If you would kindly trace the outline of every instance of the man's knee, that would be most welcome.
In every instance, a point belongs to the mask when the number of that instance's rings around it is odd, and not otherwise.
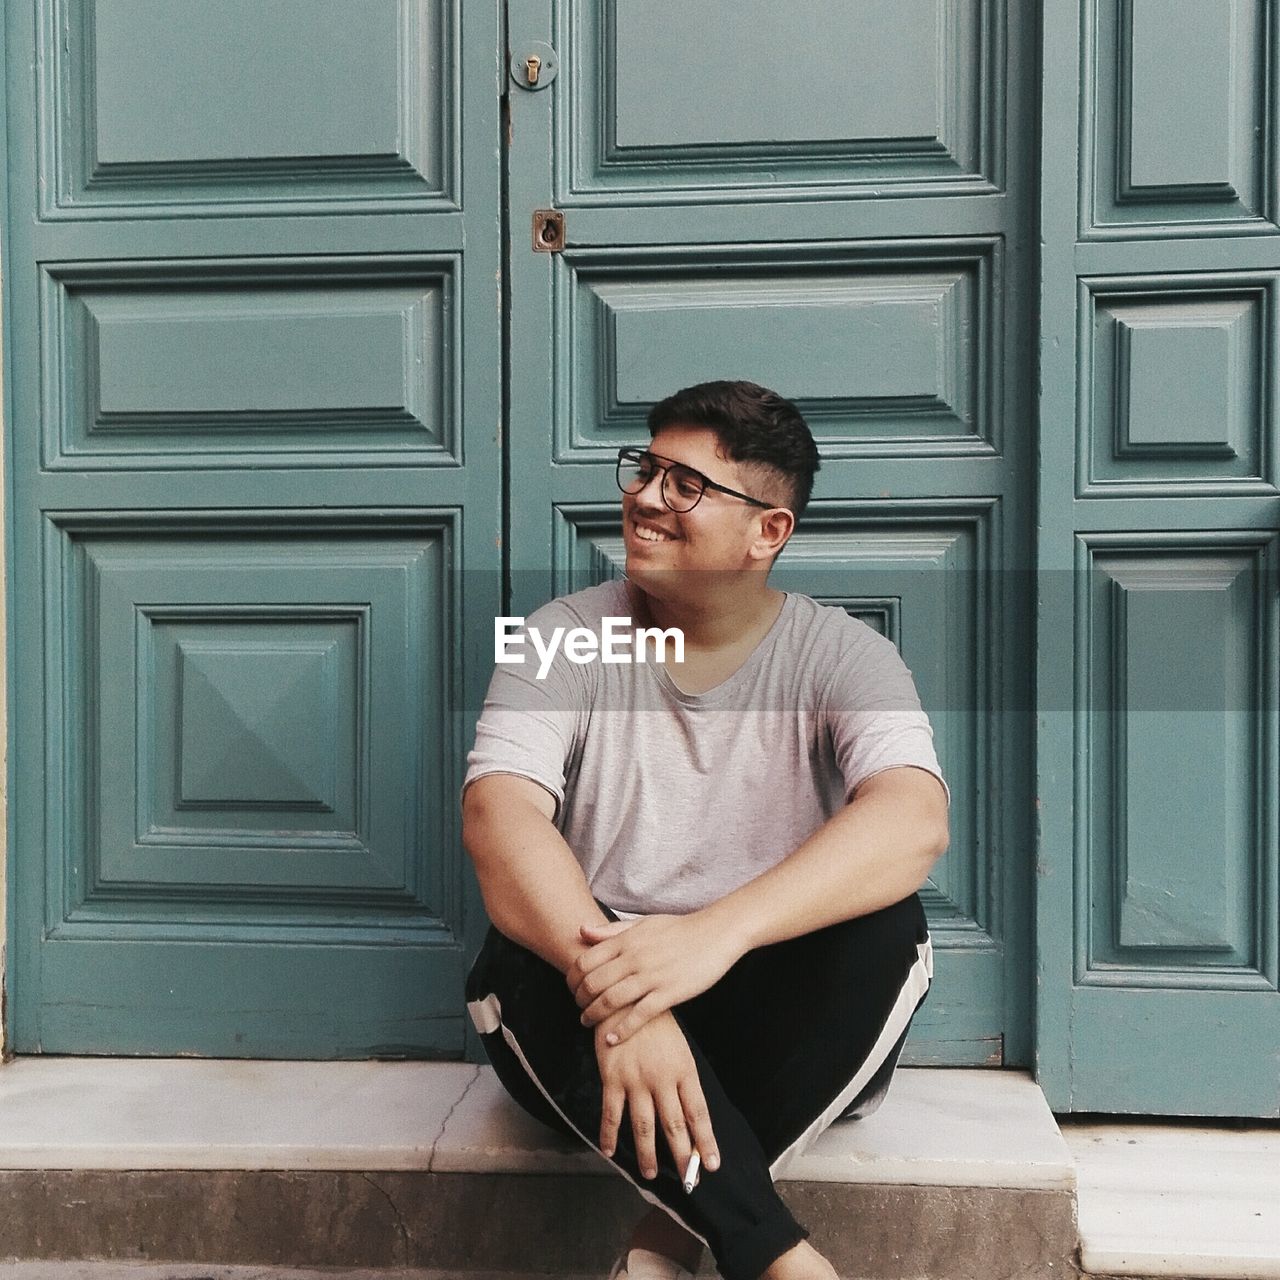
[[[803,937],[808,938],[810,947],[822,949],[833,955],[846,954],[859,966],[875,960],[891,962],[894,957],[906,957],[909,962],[914,959],[916,948],[929,937],[927,922],[918,894],[914,893],[900,901],[873,912],[833,924]]]
[[[465,984],[468,1009],[495,1074],[507,1093],[529,1114],[567,1138],[576,1139],[579,1135],[570,1121],[598,1125],[600,1084],[591,1046],[582,1044],[584,1030],[577,1019],[577,1010],[563,977],[553,966],[491,926]]]

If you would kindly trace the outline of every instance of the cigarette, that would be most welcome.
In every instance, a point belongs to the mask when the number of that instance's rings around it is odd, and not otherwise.
[[[691,1193],[698,1181],[701,1161],[700,1152],[695,1148],[692,1153],[684,1177],[683,1188],[686,1193]]]

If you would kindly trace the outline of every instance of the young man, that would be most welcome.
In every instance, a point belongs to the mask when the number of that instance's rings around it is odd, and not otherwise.
[[[464,835],[493,925],[467,981],[468,1008],[502,1084],[528,1112],[607,1157],[653,1205],[610,1275],[635,1280],[689,1280],[708,1244],[724,1280],[805,1280],[836,1275],[779,1198],[772,1180],[836,1118],[868,1114],[885,1094],[909,1025],[932,976],[931,944],[917,892],[946,846],[948,794],[910,674],[891,642],[842,610],[768,587],[767,574],[807,505],[819,456],[796,406],[753,383],[712,382],[678,391],[649,414],[650,448],[619,451],[627,576],[551,602],[526,620],[529,639],[583,627],[601,643],[496,667],[463,787]],[[600,660],[620,616],[640,627],[683,632],[683,661],[653,662]],[[695,1148],[702,1166],[690,1193],[683,1186]]]

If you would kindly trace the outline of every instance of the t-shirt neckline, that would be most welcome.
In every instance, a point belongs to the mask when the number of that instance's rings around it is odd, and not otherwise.
[[[689,706],[707,705],[721,700],[733,691],[763,659],[766,652],[773,647],[785,621],[794,607],[795,598],[792,592],[783,591],[784,600],[771,626],[739,667],[722,681],[708,690],[697,693],[686,692],[676,684],[662,663],[648,662],[644,664],[661,688],[678,701]],[[619,583],[626,596],[626,580]]]

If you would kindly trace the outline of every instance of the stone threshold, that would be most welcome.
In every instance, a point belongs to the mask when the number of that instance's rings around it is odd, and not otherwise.
[[[6,1280],[603,1280],[604,1272],[570,1274],[539,1272],[442,1270],[438,1268],[381,1268],[372,1273],[367,1267],[352,1268],[206,1264],[162,1262],[62,1261],[8,1259],[0,1256],[0,1267]],[[1120,1280],[1120,1277],[1081,1273],[1075,1280]],[[1196,1276],[1180,1276],[1158,1280],[1197,1280]],[[849,1275],[841,1280],[880,1280]],[[1157,1280],[1153,1277],[1124,1277],[1124,1280]]]
[[[0,1169],[187,1170],[394,1170],[460,1173],[557,1173],[616,1178],[619,1174],[597,1153],[572,1146],[512,1104],[487,1065],[411,1062],[327,1062],[31,1056],[0,1066]],[[1075,1188],[1074,1163],[1037,1085],[1022,1071],[903,1068],[878,1112],[863,1120],[836,1123],[783,1174],[788,1180],[1063,1190]]]
[[[410,1062],[305,1062],[41,1056],[18,1058],[0,1067],[0,1196],[22,1212],[0,1225],[0,1259],[44,1255],[13,1223],[44,1218],[51,1233],[82,1244],[49,1257],[112,1258],[136,1268],[153,1258],[296,1267],[319,1262],[332,1280],[346,1263],[397,1269],[420,1280],[454,1274],[482,1280],[487,1266],[513,1280],[530,1273],[531,1240],[543,1275],[604,1275],[609,1247],[641,1208],[636,1190],[597,1154],[568,1145],[511,1103],[486,1065]],[[917,1245],[870,1275],[918,1274],[1050,1277],[1085,1270],[1093,1277],[1280,1280],[1280,1130],[1263,1122],[1254,1130],[1119,1123],[1058,1125],[1029,1075],[1015,1071],[903,1068],[879,1112],[863,1120],[837,1123],[778,1179],[781,1192],[822,1243],[866,1264],[869,1249],[894,1251],[890,1232],[876,1243],[874,1223],[911,1220]],[[208,1237],[204,1253],[175,1251],[148,1227],[148,1244],[100,1219],[119,1195],[127,1202],[224,1207],[248,1234],[236,1240]],[[276,1256],[279,1215],[314,1203],[316,1213],[386,1216],[385,1228],[322,1241],[312,1255]],[[471,1214],[489,1250],[457,1247]],[[959,1237],[967,1235],[970,1257],[927,1258]],[[557,1231],[577,1242],[552,1261],[545,1250]],[[1037,1263],[1017,1250],[1034,1249],[1037,1231],[1053,1244]],[[68,1207],[97,1201],[104,1209],[91,1224]],[[505,1235],[486,1226],[495,1213],[508,1225]],[[590,1232],[576,1226],[589,1208],[596,1220]],[[248,1225],[260,1210],[264,1214],[255,1243]],[[463,1271],[430,1271],[454,1260]]]
[[[197,1059],[45,1058],[18,1058],[0,1071],[0,1258],[179,1262],[295,1266],[432,1268],[467,1279],[485,1271],[602,1277],[644,1206],[638,1188],[596,1153],[564,1141],[512,1104],[487,1065],[407,1062],[277,1062]],[[835,1125],[778,1179],[781,1194],[843,1277],[887,1280],[1044,1280],[1075,1275],[1074,1167],[1040,1091],[1023,1072],[902,1070],[875,1115]],[[701,1274],[716,1274],[708,1256]]]

